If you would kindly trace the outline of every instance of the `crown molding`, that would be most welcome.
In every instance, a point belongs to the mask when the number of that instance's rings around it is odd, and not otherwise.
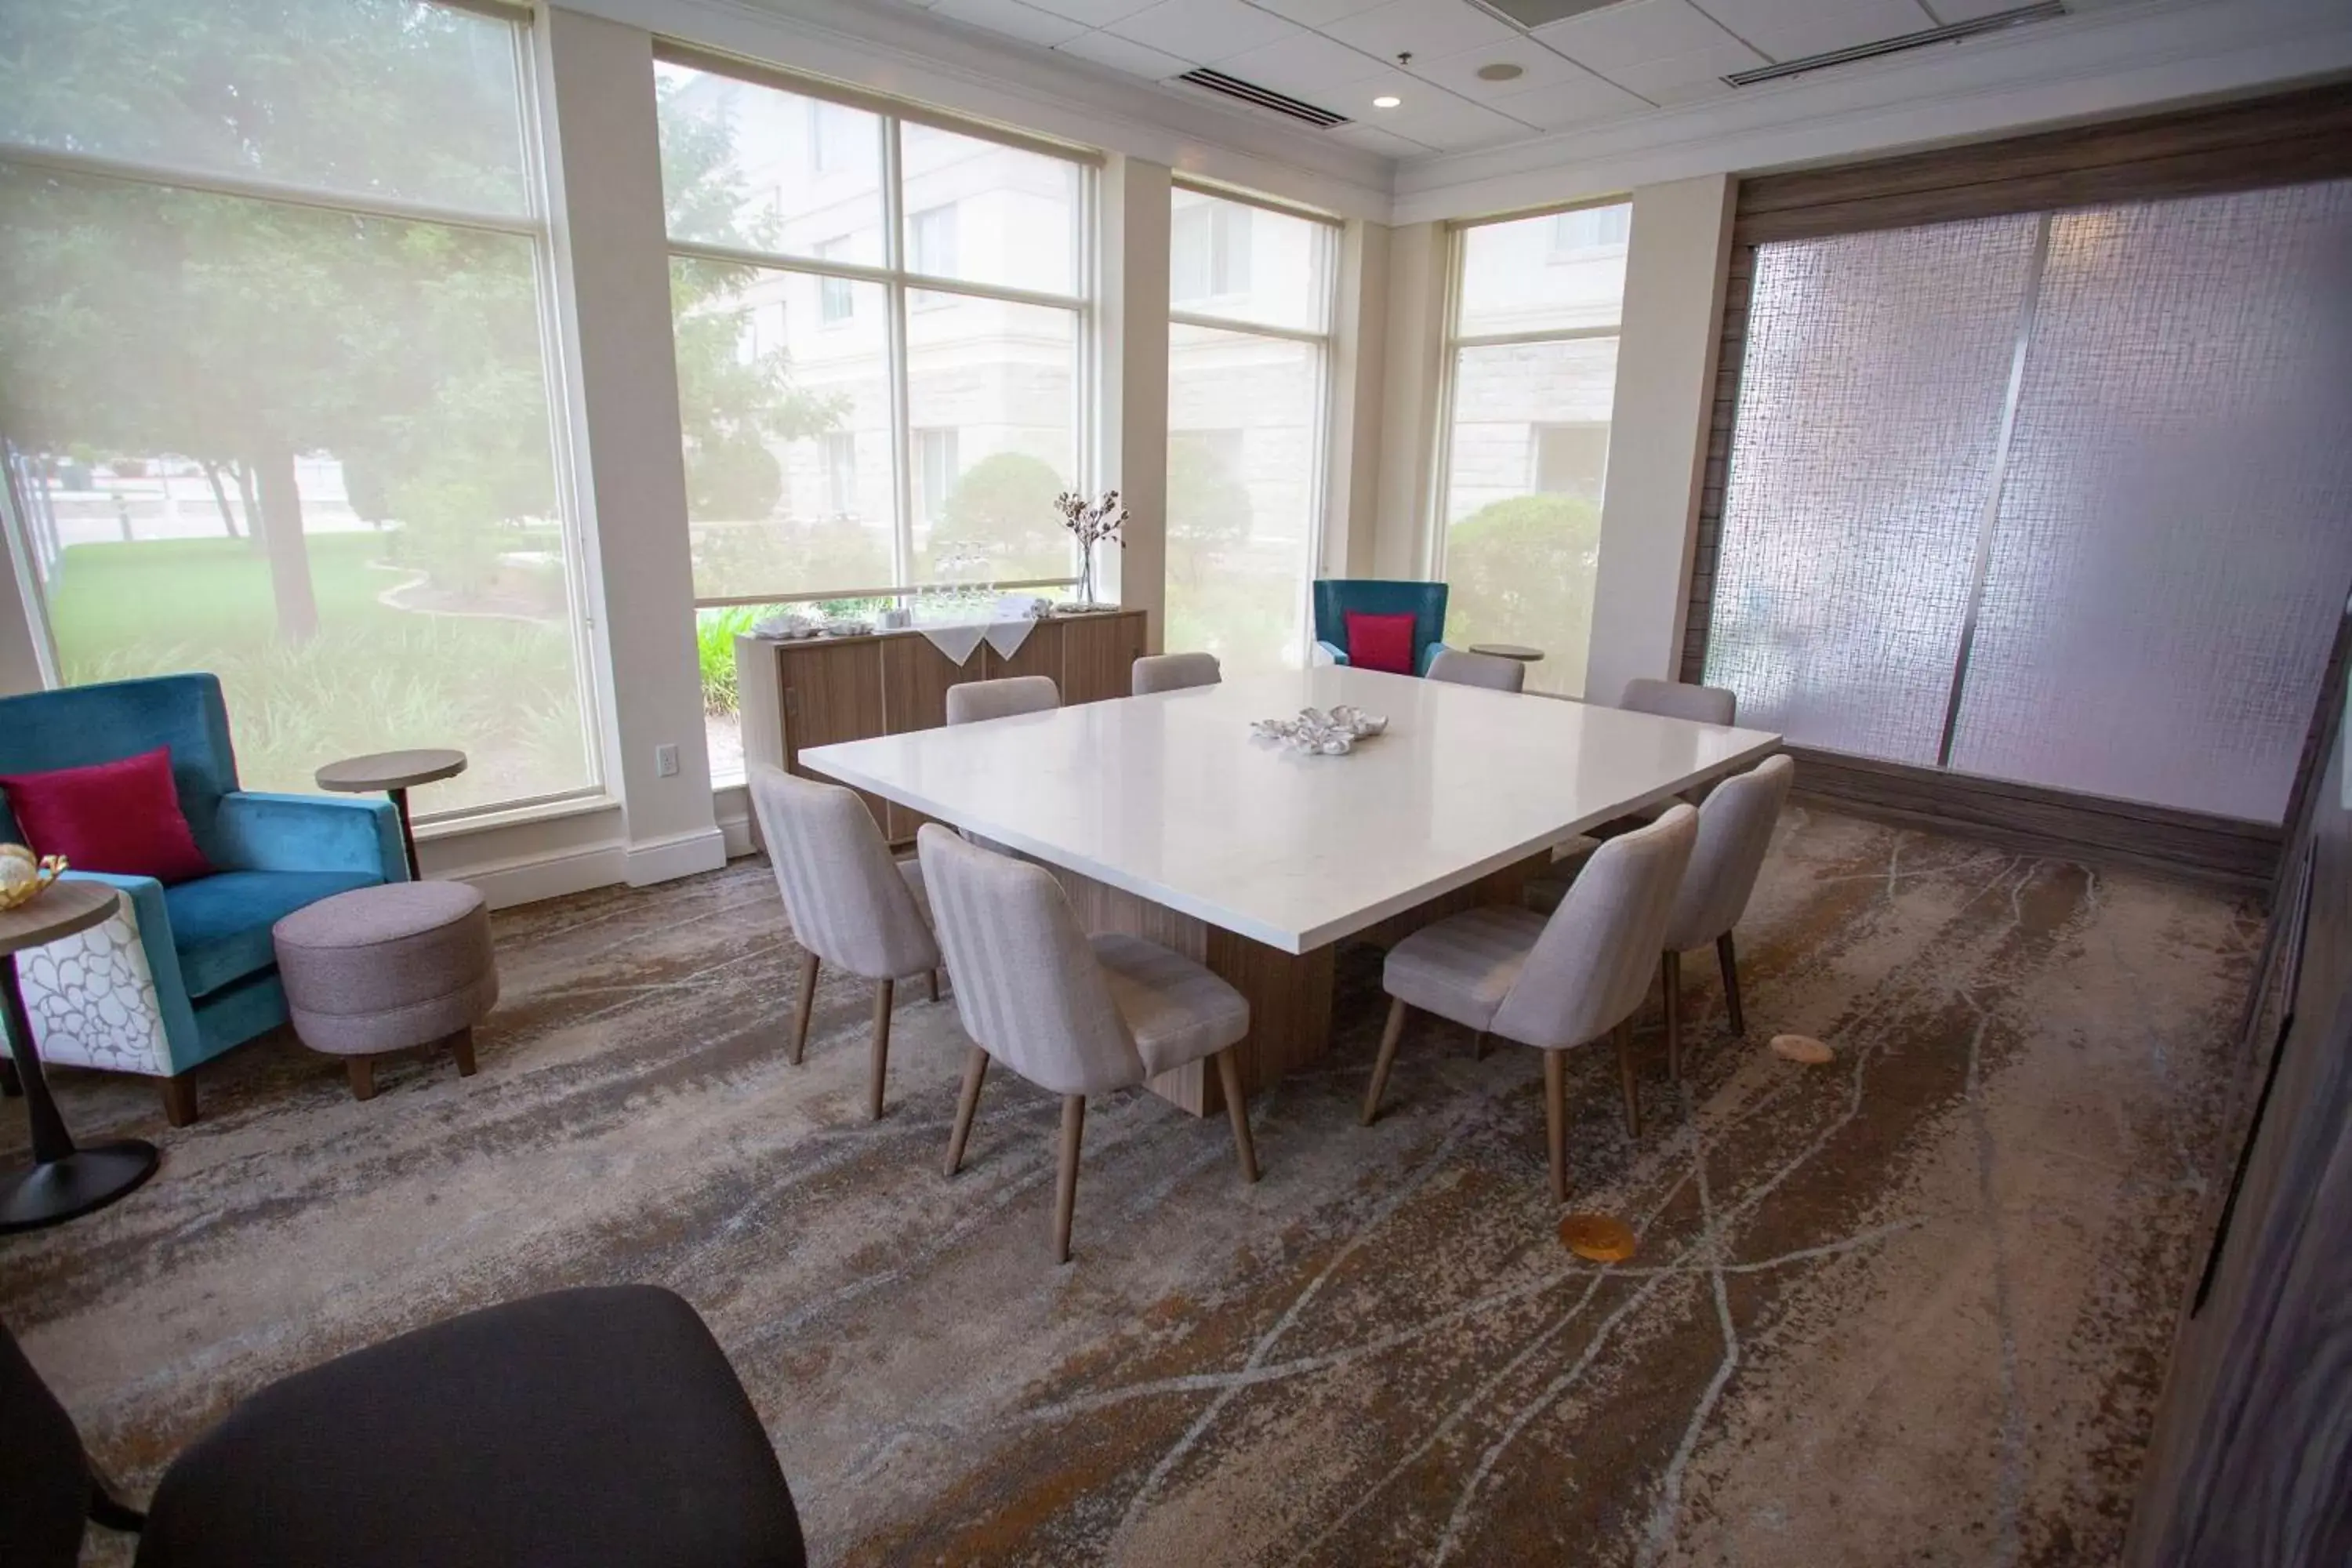
[[[1290,200],[1341,216],[1388,221],[1394,162],[1076,59],[1047,55],[908,5],[827,0],[562,0],[565,8],[645,29],[660,37],[771,63],[893,97],[1122,155],[1162,163],[1180,172]]]
[[[2086,11],[2049,24],[1985,37],[1896,62],[1802,79],[1484,152],[1414,160],[1399,167],[1391,221],[1400,224],[1473,216],[1627,192],[1642,184],[1714,174],[1748,174],[1904,150],[2304,82],[2352,70],[2352,9],[2335,0],[2160,0],[2152,4]]]

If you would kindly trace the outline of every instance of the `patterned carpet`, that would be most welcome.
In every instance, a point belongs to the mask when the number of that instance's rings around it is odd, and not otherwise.
[[[202,1124],[167,1131],[146,1084],[60,1072],[58,1097],[79,1132],[158,1137],[167,1160],[154,1184],[98,1217],[0,1243],[0,1310],[80,1421],[95,1455],[142,1493],[166,1458],[242,1393],[285,1372],[468,1306],[566,1283],[636,1279],[673,1286],[705,1313],[760,1406],[821,1562],[2047,1563],[2111,1561],[2119,1541],[2236,1069],[2225,1043],[2262,930],[2256,911],[2228,896],[1791,810],[1741,936],[1750,1039],[1728,1038],[1711,965],[1687,965],[1693,1081],[1669,1088],[1653,1002],[1645,1025],[1644,1134],[1627,1139],[1605,1049],[1572,1058],[1572,1175],[1578,1204],[1622,1215],[1643,1237],[1631,1263],[1601,1268],[1563,1251],[1546,1197],[1538,1055],[1506,1045],[1476,1062],[1462,1032],[1425,1020],[1409,1033],[1381,1122],[1355,1124],[1381,1016],[1377,953],[1342,952],[1337,1053],[1255,1105],[1263,1183],[1239,1185],[1225,1128],[1135,1093],[1089,1113],[1072,1265],[1047,1264],[1055,1101],[993,1073],[963,1175],[938,1173],[963,1051],[950,1003],[900,1002],[886,1121],[864,1120],[866,989],[826,980],[803,1068],[783,1061],[794,954],[761,862],[646,891],[607,890],[498,916],[506,1002],[479,1037],[480,1075],[461,1082],[446,1060],[391,1066],[373,1103],[352,1102],[339,1065],[273,1038],[207,1069]],[[1799,1068],[1762,1048],[1782,1029],[1832,1041],[1833,1064]],[[7,1111],[0,1154],[21,1156],[22,1112]],[[128,1561],[95,1537],[90,1562]]]

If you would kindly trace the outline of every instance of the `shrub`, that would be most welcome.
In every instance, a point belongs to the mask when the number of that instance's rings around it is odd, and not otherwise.
[[[1546,649],[1549,668],[1537,666],[1549,689],[1580,690],[1589,638],[1601,519],[1598,506],[1581,497],[1543,492],[1494,501],[1450,529],[1444,549],[1449,588],[1446,641],[1456,647],[1483,640],[1533,641]]]
[[[963,472],[944,502],[934,532],[934,552],[941,542],[977,543],[989,554],[991,576],[1002,580],[1068,575],[1071,570],[1073,546],[1054,503],[1066,485],[1052,466],[1026,453],[1002,450],[981,459]]]

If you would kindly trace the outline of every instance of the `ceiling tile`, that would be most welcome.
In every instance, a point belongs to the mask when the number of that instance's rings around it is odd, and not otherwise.
[[[1767,63],[1761,55],[1727,36],[1706,50],[1617,67],[1606,72],[1610,80],[1659,104],[1689,102],[1735,90],[1721,79],[1725,75]]]
[[[933,15],[1003,34],[1032,43],[1050,47],[1074,38],[1086,30],[1078,24],[1013,0],[938,0],[930,8]]]
[[[1024,0],[1027,4],[1089,27],[1099,27],[1148,8],[1156,0]]]
[[[1377,97],[1393,95],[1401,100],[1400,109],[1423,97],[1446,96],[1427,82],[1390,67],[1371,65],[1368,72],[1349,82],[1322,91],[1323,105],[1369,124],[1383,124],[1399,110],[1375,109],[1371,102]]]
[[[1724,29],[1685,0],[1636,0],[1538,29],[1534,36],[1552,48],[1605,75],[1613,68],[1705,50],[1727,37]]]
[[[1581,70],[1574,77],[1496,100],[1492,106],[1502,112],[1547,131],[1645,111],[1651,107],[1642,98]]]
[[[1358,51],[1318,34],[1302,33],[1278,42],[1212,62],[1220,71],[1296,96],[1308,96],[1362,79],[1368,72],[1381,68],[1379,62]]]
[[[1580,67],[1528,37],[1486,45],[1439,58],[1416,58],[1409,68],[1412,74],[1477,101],[1490,101],[1499,97],[1526,92],[1550,83],[1589,74]],[[1506,81],[1488,81],[1477,76],[1479,68],[1502,62],[1521,67],[1522,75]]]
[[[1234,55],[1297,36],[1301,30],[1292,23],[1237,0],[1166,0],[1112,25],[1107,29],[1118,36],[1195,61]]]
[[[1374,9],[1386,0],[1250,0],[1258,8],[1268,11],[1307,27],[1319,28],[1339,18]]]
[[[1369,121],[1379,128],[1442,151],[1464,151],[1527,137],[1528,123],[1424,85],[1416,96],[1408,98],[1397,110],[1380,111]]]
[[[1436,58],[1484,44],[1502,42],[1520,37],[1514,28],[1463,0],[1391,0],[1377,8],[1337,20],[1320,29],[1332,37],[1383,58],[1391,59],[1407,50],[1417,57]]]
[[[1709,0],[1718,19],[1744,40],[1779,61],[1880,41],[1936,26],[1916,0]]]
[[[1351,123],[1331,129],[1322,133],[1331,139],[1360,149],[1393,158],[1410,158],[1428,155],[1434,149],[1371,125]]]
[[[1192,68],[1194,63],[1105,32],[1089,32],[1057,47],[1055,51],[1150,79],[1163,79]]]

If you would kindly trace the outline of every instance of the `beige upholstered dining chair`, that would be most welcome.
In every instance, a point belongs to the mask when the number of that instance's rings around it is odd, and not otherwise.
[[[1727,1018],[1734,1037],[1744,1032],[1732,930],[1746,910],[1768,851],[1773,829],[1790,791],[1795,769],[1786,754],[1769,757],[1751,771],[1719,782],[1700,807],[1696,843],[1666,923],[1662,958],[1669,1074],[1680,1078],[1680,954],[1713,942],[1717,952],[1725,988]]]
[[[1145,656],[1135,659],[1131,670],[1131,693],[1136,696],[1220,684],[1222,679],[1220,663],[1213,655],[1203,652],[1183,652]]]
[[[918,833],[919,850],[964,1030],[972,1041],[945,1164],[949,1176],[960,1168],[987,1067],[992,1058],[1063,1100],[1054,1237],[1055,1262],[1067,1262],[1086,1100],[1213,1056],[1244,1182],[1255,1183],[1258,1173],[1234,1047],[1249,1032],[1249,1005],[1234,987],[1196,962],[1131,935],[1083,935],[1059,883],[1045,868],[972,847],[941,826],[928,823]]]
[[[1697,837],[1697,813],[1678,805],[1656,823],[1602,843],[1549,919],[1522,908],[1484,906],[1440,921],[1400,941],[1387,954],[1382,984],[1393,1000],[1361,1113],[1366,1126],[1373,1121],[1409,1012],[1415,1007],[1544,1051],[1545,1095],[1552,1194],[1557,1203],[1566,1201],[1566,1051],[1613,1031],[1629,1131],[1639,1135],[1639,1106],[1631,1058],[1630,1019],[1646,996],[1672,907]]]
[[[1430,679],[1517,693],[1523,689],[1527,668],[1517,660],[1445,647],[1436,654],[1426,674]]]
[[[958,683],[948,688],[945,698],[945,722],[950,726],[1054,710],[1061,706],[1058,687],[1049,676],[1026,676]]]
[[[1618,705],[1619,709],[1728,727],[1736,721],[1737,696],[1731,689],[1646,678],[1634,678],[1627,680]]]
[[[875,1120],[882,1114],[895,981],[924,973],[936,1002],[941,953],[931,930],[920,868],[916,861],[894,861],[867,805],[850,788],[803,779],[767,765],[749,769],[749,792],[793,931],[803,950],[790,1058],[795,1066],[803,1061],[821,960],[874,982],[868,1110]]]

